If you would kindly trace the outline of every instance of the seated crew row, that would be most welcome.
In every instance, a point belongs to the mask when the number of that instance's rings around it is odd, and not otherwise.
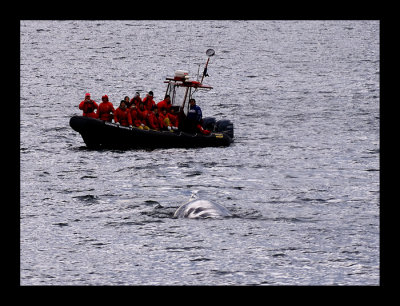
[[[166,94],[165,99],[156,104],[153,98],[153,93],[151,90],[142,101],[140,95],[137,91],[134,96],[130,101],[128,96],[121,100],[119,108],[115,109],[113,105],[109,100],[107,95],[102,96],[102,102],[98,105],[91,97],[89,93],[85,93],[85,99],[79,105],[79,109],[83,110],[83,116],[100,119],[111,123],[114,118],[114,122],[123,126],[131,127],[133,126],[141,129],[150,130],[176,130],[179,128],[188,132],[199,132],[205,135],[211,134],[211,131],[205,130],[202,126],[202,115],[201,108],[197,106],[194,99],[189,99],[190,108],[187,116],[184,116],[183,112],[178,113],[175,107],[172,106],[170,96]]]

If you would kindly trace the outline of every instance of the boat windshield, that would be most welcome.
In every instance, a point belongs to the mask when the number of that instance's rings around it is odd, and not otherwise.
[[[170,90],[165,93],[170,95],[172,105],[177,106],[182,106],[185,97],[186,91],[187,88],[179,86],[174,85],[176,84],[171,84],[169,87]]]
[[[171,99],[171,104],[174,106],[178,106],[183,109],[184,113],[187,114],[189,106],[189,100],[195,92],[199,89],[204,89],[209,90],[213,88],[210,86],[199,84],[193,84],[193,82],[189,81],[185,83],[180,82],[176,82],[172,80],[167,78],[168,81],[164,82],[168,84],[165,95],[169,95]]]
[[[188,101],[192,92],[192,88],[181,86],[178,85],[172,82],[168,85],[166,92],[166,94],[170,95],[172,105],[175,106],[183,107],[183,110],[186,115],[187,113],[187,107],[184,107],[188,105],[187,101]]]

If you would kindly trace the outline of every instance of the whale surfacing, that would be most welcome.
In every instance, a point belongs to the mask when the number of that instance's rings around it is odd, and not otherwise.
[[[221,205],[211,202],[207,200],[200,199],[196,199],[182,205],[176,210],[173,217],[176,218],[188,218],[192,219],[201,218],[220,218],[232,216],[230,212],[226,208]]]

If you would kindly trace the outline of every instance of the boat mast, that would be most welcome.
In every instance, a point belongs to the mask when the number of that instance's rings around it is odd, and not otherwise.
[[[202,84],[203,80],[205,76],[208,76],[207,71],[208,64],[211,56],[213,56],[215,53],[216,52],[212,49],[208,49],[206,52],[206,54],[208,57],[203,73],[200,83]]]
[[[212,56],[216,53],[213,49],[209,49],[205,52],[208,57],[203,73],[200,83],[199,81],[190,81],[188,74],[186,71],[179,70],[175,71],[175,75],[174,78],[168,78],[163,82],[168,84],[165,95],[170,94],[172,106],[175,102],[179,103],[179,101],[175,101],[178,99],[176,92],[176,87],[184,87],[186,88],[183,100],[180,108],[184,113],[187,97],[192,98],[192,94],[200,88],[201,89],[212,89],[212,87],[207,85],[203,85],[202,83],[205,76],[208,76],[207,71],[208,64],[211,56]],[[194,88],[194,92],[192,93],[192,87]],[[197,80],[198,80],[199,75],[197,75]],[[187,112],[189,108],[189,102],[188,107]]]
[[[186,99],[189,91],[189,97],[190,99],[190,95],[191,87],[186,87],[185,95],[183,101],[181,108],[183,110],[184,110]]]

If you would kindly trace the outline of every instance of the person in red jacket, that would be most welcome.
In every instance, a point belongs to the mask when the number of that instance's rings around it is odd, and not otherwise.
[[[130,112],[133,125],[132,123],[132,125],[140,129],[145,129],[145,123],[144,125],[140,119],[139,120],[138,110],[135,104],[136,103],[132,103],[131,107],[130,108]],[[148,127],[147,128],[148,130]]]
[[[132,126],[132,121],[130,111],[127,109],[126,104],[124,100],[121,100],[120,105],[115,111],[114,114],[114,122],[123,126]]]
[[[148,130],[149,130],[149,127],[147,125],[147,118],[148,112],[145,108],[143,102],[141,102],[140,101],[139,106],[136,111],[137,111],[137,118],[141,123],[140,125],[143,129]]]
[[[136,92],[134,96],[131,100],[130,102],[132,107],[132,105],[136,105],[136,109],[137,108],[139,107],[139,103],[142,102],[142,98],[141,100],[139,92]]]
[[[153,106],[156,105],[155,101],[153,99],[153,93],[154,92],[150,91],[149,92],[143,100],[142,102],[143,102],[145,107],[148,111],[152,111]]]
[[[159,119],[160,125],[162,130],[168,130],[170,131],[178,129],[172,124],[172,123],[168,115],[166,108],[161,108],[161,110],[159,113]]]
[[[98,109],[98,107],[97,103],[93,100],[89,99],[91,98],[90,93],[86,93],[85,95],[85,99],[79,103],[79,109],[83,110],[83,116],[94,118],[97,118],[97,114],[93,111],[96,109]]]
[[[159,120],[158,111],[158,110],[157,106],[154,106],[151,112],[150,110],[147,115],[147,123],[150,128],[154,130],[160,130],[161,128]]]
[[[175,107],[171,107],[169,113],[167,113],[168,119],[169,117],[170,122],[175,129],[178,129],[179,123],[179,121],[178,114],[176,114],[175,109]]]
[[[130,101],[129,96],[125,96],[124,99],[126,106],[128,109],[132,106],[131,105]]]
[[[164,108],[169,112],[172,106],[171,102],[170,97],[169,95],[166,95],[164,100],[159,102],[157,105],[159,113],[161,113],[161,109]]]
[[[112,103],[111,102],[110,103],[107,95],[103,95],[105,96],[102,96],[102,101],[99,105],[97,111],[97,115],[99,119],[104,121],[111,122],[112,122],[113,115],[115,111],[115,110]]]
[[[166,109],[162,107],[160,111],[157,107],[158,117],[158,119],[161,131],[162,130],[167,130],[170,125],[170,123],[169,119],[166,115]]]

